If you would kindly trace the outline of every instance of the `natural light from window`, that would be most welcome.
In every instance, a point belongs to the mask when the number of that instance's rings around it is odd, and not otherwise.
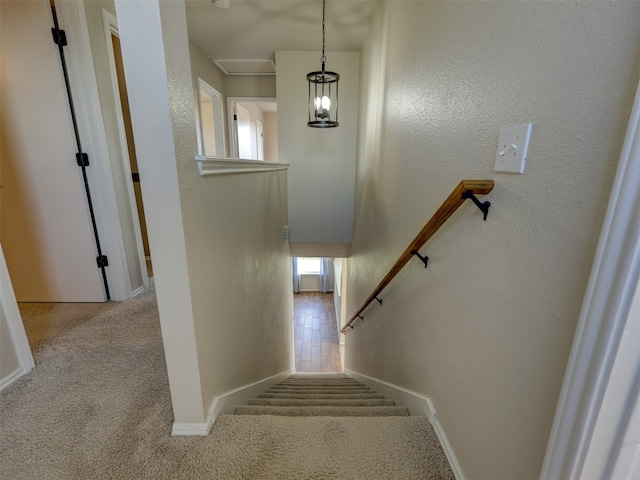
[[[296,258],[298,270],[298,274],[317,274],[321,273],[321,263],[322,259],[318,257],[298,257]]]
[[[198,132],[200,153],[207,156],[224,157],[225,153],[223,118],[222,101],[220,93],[201,79],[198,79],[199,87],[199,103]]]

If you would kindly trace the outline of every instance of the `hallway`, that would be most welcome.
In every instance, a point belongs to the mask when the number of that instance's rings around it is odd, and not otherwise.
[[[336,321],[333,293],[302,292],[294,295],[294,328],[295,368],[297,372],[342,372],[339,345],[339,336]]]

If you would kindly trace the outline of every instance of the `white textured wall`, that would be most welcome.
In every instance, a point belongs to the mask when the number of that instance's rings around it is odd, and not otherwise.
[[[264,118],[264,158],[265,162],[276,163],[279,161],[278,148],[278,136],[277,113],[265,113]]]
[[[339,128],[307,128],[308,114],[308,84],[306,80],[307,73],[320,68],[319,54],[312,52],[295,52],[277,51],[278,146],[280,162],[289,163],[289,222],[291,243],[350,243],[352,238],[354,200],[359,64],[359,54],[346,52],[327,52],[327,69],[341,74],[339,86]],[[310,256],[335,256],[328,250],[313,252]],[[294,255],[304,255],[293,251]]]
[[[160,320],[172,399],[174,418],[176,423],[201,423],[205,421],[207,406],[202,394],[199,354],[196,344],[196,317],[194,312],[197,299],[192,296],[178,169],[179,164],[189,164],[197,152],[193,93],[183,5],[178,2],[131,2],[124,0],[115,0],[127,86],[140,175],[146,179],[142,189],[154,274]]]
[[[430,258],[429,268],[414,260],[383,293],[384,307],[373,304],[347,337],[346,367],[432,397],[444,428],[467,479],[531,479],[538,478],[575,327],[637,82],[640,53],[640,2],[389,2],[376,22],[362,57],[360,129],[354,238],[349,266],[349,316],[355,310],[461,178],[494,178],[497,187],[489,196],[492,205],[487,222],[469,201],[423,249]],[[493,173],[493,162],[500,127],[533,122],[533,132],[525,175]]]
[[[276,76],[262,76],[242,75],[238,76],[230,75],[224,77],[224,84],[225,92],[228,97],[259,97],[274,98],[276,95]]]
[[[203,178],[198,176],[195,165],[190,165],[181,172],[182,189],[193,192],[183,197],[192,294],[196,323],[198,348],[204,398],[209,401],[216,395],[289,369],[292,347],[292,313],[291,262],[287,243],[282,240],[282,226],[286,221],[287,176],[285,171],[234,175],[226,175]]]
[[[138,156],[141,174],[151,178],[143,187],[162,330],[176,423],[202,423],[214,396],[290,369],[292,334],[291,263],[286,242],[282,240],[282,226],[286,219],[286,172],[200,177],[194,158],[197,152],[193,91],[183,2],[132,2],[116,0],[131,101],[133,125],[140,149]],[[166,67],[159,64],[160,59],[167,62]]]

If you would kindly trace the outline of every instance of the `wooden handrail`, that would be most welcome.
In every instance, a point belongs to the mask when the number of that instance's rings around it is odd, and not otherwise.
[[[463,180],[456,187],[418,234],[401,255],[392,267],[358,310],[345,325],[340,332],[345,333],[347,328],[358,318],[362,318],[361,313],[375,300],[381,292],[413,257],[413,252],[418,251],[435,233],[447,220],[464,202],[468,197],[462,196],[466,193],[470,191],[475,195],[484,195],[490,192],[494,187],[494,180]]]

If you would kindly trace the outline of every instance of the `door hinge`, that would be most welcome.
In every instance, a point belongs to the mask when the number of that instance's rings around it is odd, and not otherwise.
[[[233,119],[235,121],[237,121],[237,116],[238,115],[234,114]]]
[[[108,259],[106,255],[101,255],[96,258],[98,268],[101,268],[106,267],[110,264],[108,264]]]
[[[66,46],[67,44],[66,34],[64,30],[60,29],[52,28],[51,31],[52,31],[53,39],[54,43],[62,47]]]
[[[139,183],[140,181],[140,177],[138,172],[132,172],[132,181],[135,183]]]
[[[88,154],[84,153],[76,153],[76,157],[78,166],[89,166],[89,161]]]

